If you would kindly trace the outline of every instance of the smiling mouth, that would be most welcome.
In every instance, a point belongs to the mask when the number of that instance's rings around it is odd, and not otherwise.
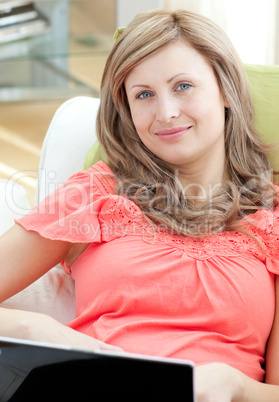
[[[178,138],[179,138],[185,134],[190,130],[192,126],[188,126],[184,127],[179,127],[167,129],[156,132],[157,137],[158,137],[163,140],[167,141],[174,140]]]

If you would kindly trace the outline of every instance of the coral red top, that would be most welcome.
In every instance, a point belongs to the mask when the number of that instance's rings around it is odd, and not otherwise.
[[[28,230],[32,230],[47,238],[90,244],[69,269],[63,261],[64,269],[75,279],[76,299],[76,318],[68,326],[110,344],[118,345],[128,352],[193,360],[197,365],[213,362],[224,362],[242,371],[256,380],[262,381],[264,377],[263,365],[266,343],[273,323],[275,302],[274,280],[279,271],[278,246],[279,234],[278,211],[261,210],[245,219],[247,228],[257,239],[262,249],[249,237],[241,233],[225,232],[198,240],[184,236],[174,235],[154,227],[144,219],[140,210],[133,202],[114,194],[116,181],[107,165],[101,161],[88,170],[75,175],[27,215],[16,222]]]

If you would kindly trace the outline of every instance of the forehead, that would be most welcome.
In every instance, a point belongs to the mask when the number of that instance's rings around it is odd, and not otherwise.
[[[213,70],[209,63],[203,55],[195,49],[188,43],[180,39],[179,41],[166,45],[154,53],[148,56],[132,69],[130,71],[126,77],[125,84],[139,78],[151,79],[156,78],[162,78],[170,75],[181,74],[183,73],[197,76],[214,75]]]

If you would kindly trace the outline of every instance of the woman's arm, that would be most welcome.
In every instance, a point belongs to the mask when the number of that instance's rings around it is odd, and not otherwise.
[[[61,241],[55,241],[46,239],[34,232],[28,232],[19,225],[15,225],[6,233],[0,239],[0,301],[3,301],[24,288],[33,282],[62,260],[68,258],[73,261],[84,247],[78,247],[78,253],[76,247],[70,243]],[[19,310],[0,308],[0,336],[12,337],[68,345],[76,347],[99,349],[106,349],[115,351],[119,351],[119,348],[104,343],[91,337],[78,332],[60,323],[47,315]]]
[[[0,336],[16,338],[65,345],[69,345],[77,348],[94,349],[101,349],[115,351],[122,351],[122,349],[105,343],[86,335],[76,331],[60,323],[51,317],[43,314],[30,312],[19,310],[12,310],[4,308],[0,308]]]
[[[67,257],[71,250],[72,245],[68,242],[45,239],[35,232],[30,232],[21,227],[20,225],[16,224],[10,230],[0,237],[0,303],[26,287],[32,283],[61,261]]]
[[[197,398],[197,402],[206,402],[212,400],[219,402],[279,402],[279,277],[276,280],[276,299],[275,318],[267,349],[266,362],[266,383],[260,383],[250,378],[237,370],[230,367],[224,364],[215,363],[195,368]]]
[[[219,363],[213,363],[206,365],[197,367],[195,370],[195,389],[197,402],[208,402],[212,401],[219,402],[279,402],[279,386],[262,383],[254,380],[237,370],[225,364]]]
[[[276,295],[275,316],[272,331],[269,339],[267,347],[266,360],[266,383],[273,384],[279,384],[279,276],[276,279]]]

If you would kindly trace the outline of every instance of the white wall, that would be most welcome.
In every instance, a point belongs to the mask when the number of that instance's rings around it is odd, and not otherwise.
[[[211,19],[219,25],[229,36],[244,63],[259,64],[279,64],[279,0],[164,0],[164,4],[165,8],[172,10],[184,8],[190,11],[197,12]]]
[[[164,0],[116,0],[116,27],[120,27],[125,26],[132,20],[134,16],[140,12],[156,9],[160,9],[164,7]]]

